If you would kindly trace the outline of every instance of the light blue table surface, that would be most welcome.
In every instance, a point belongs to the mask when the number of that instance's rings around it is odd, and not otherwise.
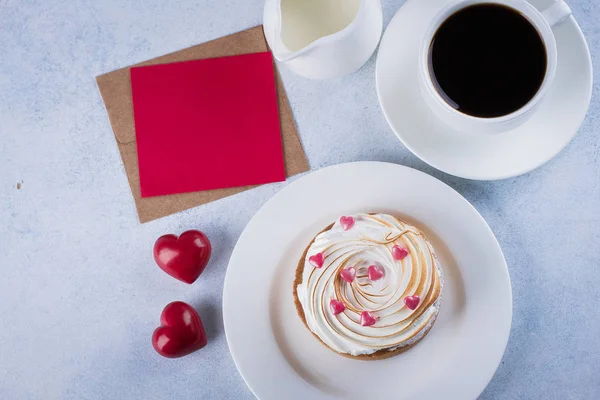
[[[229,354],[223,328],[221,305],[223,281],[229,257],[240,233],[258,209],[287,183],[268,185],[140,226],[114,137],[94,79],[96,75],[261,24],[262,0],[128,0],[0,0],[0,323],[0,399],[252,399]],[[596,79],[590,112],[574,141],[551,162],[530,174],[505,181],[485,182],[462,180],[434,170],[405,149],[385,122],[376,97],[374,56],[360,71],[345,78],[323,82],[306,80],[283,68],[281,72],[312,170],[339,163],[360,160],[390,161],[419,169],[448,183],[473,203],[494,231],[504,251],[512,279],[514,300],[512,331],[504,359],[481,399],[600,399],[600,151],[598,129],[600,122],[599,83]],[[215,254],[199,282],[189,287],[165,275],[154,264],[151,251],[154,240],[163,233],[177,233],[190,228],[204,229],[212,241]],[[149,343],[163,305],[178,298],[198,307],[207,328],[209,343],[204,350],[179,360],[159,358]],[[600,6],[596,0],[570,0],[573,11],[587,37],[595,65],[600,65]],[[403,1],[383,1],[386,26]]]

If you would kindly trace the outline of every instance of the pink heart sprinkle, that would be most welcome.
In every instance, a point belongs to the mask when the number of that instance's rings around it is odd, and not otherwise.
[[[345,304],[342,302],[335,299],[330,300],[330,308],[333,315],[337,315],[343,312],[346,308]]]
[[[361,314],[360,324],[363,326],[371,326],[375,324],[376,322],[376,318],[367,311],[363,311]]]
[[[412,296],[408,296],[404,298],[404,302],[407,307],[411,310],[415,310],[418,306],[420,302],[420,298],[418,295],[414,295]]]
[[[339,221],[341,226],[344,231],[347,231],[353,227],[355,223],[355,219],[351,216],[342,216]]]
[[[356,269],[353,267],[347,267],[349,268],[342,269],[339,274],[341,278],[345,281],[349,283],[353,282],[356,276]]]
[[[408,254],[408,250],[402,247],[398,246],[394,246],[392,249],[392,254],[394,259],[397,260],[401,260],[407,257],[409,253]]]
[[[369,280],[374,281],[381,279],[384,275],[384,270],[381,266],[377,265],[372,265],[368,267],[368,276]]]
[[[318,253],[310,257],[309,258],[309,263],[316,268],[321,268],[323,265],[324,261],[324,257],[322,253]]]

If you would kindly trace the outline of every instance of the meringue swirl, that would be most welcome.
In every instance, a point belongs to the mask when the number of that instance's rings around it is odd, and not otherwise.
[[[442,274],[437,258],[431,245],[418,229],[386,214],[360,214],[351,216],[355,219],[355,225],[345,231],[339,220],[329,229],[318,235],[307,250],[301,282],[295,290],[304,312],[306,322],[310,330],[335,351],[352,355],[371,354],[380,350],[393,350],[414,343],[422,338],[434,322],[441,302]],[[340,271],[354,266],[356,273],[355,279],[350,283],[340,277]],[[367,310],[377,321],[371,326],[361,326],[361,314]],[[329,307],[332,299],[343,302],[345,310],[335,316]],[[317,268],[308,261],[310,257],[320,253],[324,255],[323,267]],[[395,245],[408,250],[408,255],[400,260],[395,259],[392,251]],[[420,301],[414,311],[405,304],[405,298],[418,295]],[[371,265],[383,272],[383,276],[374,280],[369,279],[368,269]]]

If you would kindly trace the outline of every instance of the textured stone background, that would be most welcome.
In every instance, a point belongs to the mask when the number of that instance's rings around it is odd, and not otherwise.
[[[242,229],[263,203],[286,184],[269,185],[144,225],[137,223],[134,205],[108,120],[94,80],[96,75],[260,24],[263,9],[261,0],[129,0],[0,0],[0,321],[0,399],[252,399],[228,354],[221,313],[222,285],[229,256]],[[575,140],[549,164],[524,176],[497,182],[473,182],[449,176],[425,165],[400,144],[386,123],[376,100],[373,57],[359,72],[339,80],[323,82],[307,81],[283,69],[282,74],[312,170],[347,161],[376,160],[403,164],[432,174],[458,190],[480,211],[498,237],[510,269],[514,294],[513,328],[504,360],[481,399],[600,399],[600,251],[600,169],[598,80],[594,85],[594,96],[589,114]],[[200,281],[188,287],[164,275],[153,265],[151,246],[158,235],[194,227],[206,231],[215,246],[214,258]],[[158,357],[148,342],[164,304],[178,298],[197,306],[206,322],[210,343],[203,351],[175,362]],[[600,64],[600,6],[596,0],[570,0],[574,13],[587,37],[595,65]],[[384,23],[388,22],[404,1],[384,0]]]

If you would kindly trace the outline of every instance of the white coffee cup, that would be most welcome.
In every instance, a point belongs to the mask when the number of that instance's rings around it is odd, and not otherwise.
[[[455,0],[445,7],[434,17],[426,31],[421,48],[419,64],[422,93],[427,103],[436,116],[451,126],[463,132],[493,134],[509,131],[523,124],[532,116],[547,92],[555,76],[557,65],[557,49],[556,42],[552,29],[567,19],[572,13],[565,1],[559,0],[545,10],[541,12],[525,0]],[[432,79],[429,66],[429,51],[433,37],[440,26],[446,19],[461,9],[478,4],[498,4],[514,9],[525,17],[537,30],[545,46],[547,58],[547,67],[545,76],[537,93],[528,103],[521,108],[509,114],[498,117],[488,118],[475,117],[463,113],[451,106],[445,101],[436,88]]]

